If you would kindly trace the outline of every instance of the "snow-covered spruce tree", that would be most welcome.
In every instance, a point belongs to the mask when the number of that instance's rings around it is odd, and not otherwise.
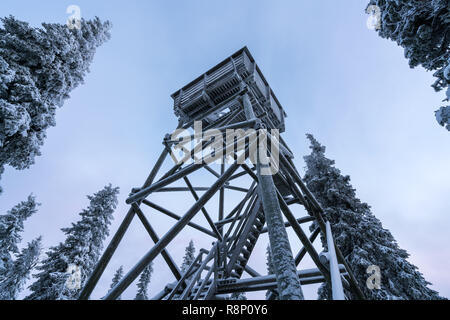
[[[438,293],[428,287],[428,283],[414,265],[407,261],[409,254],[404,250],[400,248],[389,230],[383,228],[381,223],[371,212],[369,205],[360,201],[356,196],[355,190],[350,183],[350,177],[341,175],[341,171],[334,167],[335,162],[325,157],[325,148],[311,135],[306,135],[311,143],[311,154],[304,157],[307,167],[304,180],[310,190],[321,204],[325,212],[324,218],[330,221],[334,238],[352,270],[361,289],[369,299],[412,299],[417,300],[440,299]],[[379,266],[381,273],[381,288],[370,290],[366,284],[370,274],[367,273],[367,268],[372,265]],[[331,298],[330,289],[323,285],[319,290],[319,298],[326,299]],[[322,234],[322,243],[326,248],[326,241]],[[313,224],[311,230],[315,229],[317,225]],[[351,297],[351,293],[345,293]]]
[[[38,238],[29,243],[20,253],[15,260],[11,269],[9,269],[3,281],[0,282],[0,300],[16,300],[18,294],[23,288],[26,282],[29,278],[31,272],[38,263],[41,250],[41,237]]]
[[[117,269],[112,279],[111,285],[110,286],[110,290],[114,288],[119,282],[122,279],[123,275],[123,266],[120,266],[119,269]],[[121,300],[121,296],[120,296],[115,300]]]
[[[66,235],[65,241],[54,247],[51,247],[46,253],[46,257],[37,268],[41,272],[32,276],[37,279],[30,287],[32,292],[26,299],[43,300],[59,300],[76,299],[81,288],[93,270],[103,248],[103,242],[109,233],[109,226],[113,217],[113,212],[117,205],[117,196],[119,192],[119,188],[108,185],[98,192],[88,198],[90,202],[88,208],[83,210],[80,214],[81,219],[70,227],[61,229]],[[68,270],[72,266],[77,266],[80,271],[80,281],[79,286],[67,286],[66,282],[69,276]]]
[[[24,229],[24,221],[36,212],[39,205],[36,201],[34,195],[29,195],[26,201],[22,201],[5,214],[0,216],[0,281],[3,281],[8,271],[13,268],[13,254],[18,254],[19,252],[18,245],[22,239],[20,234]]]
[[[276,274],[275,273],[275,269],[273,265],[272,256],[270,245],[269,243],[266,249],[266,263],[268,275]],[[266,293],[266,297],[267,299],[272,292],[275,296],[275,300],[279,300],[277,288],[272,290],[268,290]]]
[[[413,68],[419,65],[423,66],[427,71],[435,71],[434,76],[438,79],[432,86],[437,91],[447,88],[447,102],[450,98],[450,90],[448,87],[450,83],[450,4],[449,0],[431,0],[427,1],[419,0],[371,0],[367,11],[373,11],[371,10],[375,4],[380,10],[380,27],[378,31],[381,37],[393,40],[405,50],[405,56],[409,61],[410,66]],[[450,132],[450,106],[444,106],[435,112],[437,120],[442,126],[445,126]]]
[[[101,22],[98,18],[88,21],[82,20],[80,29],[69,29],[66,25],[56,24],[42,24],[43,28],[33,28],[28,23],[16,20],[13,16],[1,19],[4,28],[0,28],[0,175],[5,165],[9,165],[17,169],[25,169],[34,163],[34,157],[40,155],[40,148],[44,143],[47,128],[55,125],[55,114],[57,107],[61,107],[71,91],[83,82],[83,78],[89,70],[89,66],[93,59],[96,49],[110,37],[109,31],[112,25],[108,22]]]
[[[136,295],[135,300],[149,300],[148,291],[148,287],[150,283],[151,279],[151,276],[153,272],[153,262],[151,262],[144,270],[141,274],[137,285],[138,290]]]
[[[193,241],[191,240],[185,250],[185,254],[183,258],[183,261],[181,267],[181,272],[184,273],[188,270],[189,266],[192,264],[195,259],[195,249]]]

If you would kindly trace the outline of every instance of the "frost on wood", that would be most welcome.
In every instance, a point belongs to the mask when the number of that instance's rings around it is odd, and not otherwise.
[[[281,300],[303,300],[304,298],[301,286],[299,280],[290,245],[278,201],[274,184],[271,176],[259,175],[259,194],[262,201],[267,225],[269,232],[270,245],[274,270],[277,279],[279,296]],[[267,195],[263,197],[263,193]]]
[[[103,242],[109,234],[109,226],[113,218],[113,212],[117,205],[117,196],[120,190],[109,185],[88,198],[90,202],[88,208],[83,210],[80,214],[81,219],[68,228],[61,229],[66,235],[65,241],[56,246],[50,248],[46,253],[46,257],[37,268],[41,272],[32,276],[37,279],[30,287],[31,293],[26,299],[47,300],[64,300],[77,298],[80,290],[87,279],[93,270],[100,256],[103,249]],[[69,275],[67,271],[70,265],[78,266],[81,272],[81,288],[69,288],[65,285]]]
[[[369,299],[378,300],[390,299],[421,300],[441,299],[437,292],[429,288],[430,283],[425,280],[423,276],[414,265],[407,261],[409,254],[404,250],[400,248],[392,235],[371,212],[370,208],[366,203],[362,203],[356,196],[355,190],[350,183],[350,177],[341,175],[341,171],[334,167],[334,161],[325,157],[325,147],[319,144],[312,135],[307,135],[311,143],[311,154],[304,157],[307,167],[304,180],[310,190],[321,204],[325,211],[324,218],[330,221],[337,246],[339,247],[352,270],[360,287]],[[367,268],[372,265],[379,266],[381,273],[381,289],[369,289],[366,284],[370,274],[366,273]],[[323,284],[319,290],[319,299],[331,299],[331,291]],[[325,237],[321,235],[322,244],[326,247]],[[311,231],[317,227],[314,223],[311,227]],[[350,292],[346,292],[347,296],[352,297]]]
[[[1,19],[4,28],[0,28],[0,175],[5,165],[9,165],[17,169],[27,168],[34,163],[34,157],[40,155],[40,148],[44,143],[47,128],[55,125],[55,113],[57,108],[62,106],[72,90],[82,83],[94,56],[96,49],[110,37],[109,31],[111,26],[109,22],[102,23],[98,18],[88,21],[82,20],[81,29],[69,29],[66,25],[56,24],[42,24],[43,28],[32,28],[28,23],[20,21],[11,16]]]
[[[434,71],[434,75],[437,79],[432,86],[437,91],[447,88],[450,83],[450,35],[450,2],[447,0],[431,0],[427,1],[419,0],[371,0],[368,5],[377,5],[380,9],[381,17],[379,33],[380,37],[391,39],[404,48],[405,56],[409,61],[409,63],[412,68],[420,65],[429,71]],[[450,131],[450,106],[443,106],[436,112],[436,116],[439,123]]]

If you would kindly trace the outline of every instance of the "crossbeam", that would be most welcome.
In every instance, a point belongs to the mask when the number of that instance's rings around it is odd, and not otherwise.
[[[232,282],[227,280],[224,284],[218,283],[217,293],[221,294],[237,292],[244,292],[265,290],[276,289],[277,287],[276,276],[272,274],[272,275],[261,276],[244,279],[236,280]],[[321,270],[313,268],[313,269],[300,270],[296,272],[299,279],[302,284],[307,284],[320,283],[325,281],[325,279],[322,275]],[[339,265],[339,269],[342,276],[347,276],[345,268],[343,265]]]
[[[120,296],[149,264],[160,254],[177,281],[166,285],[153,299],[184,299],[191,300],[214,299],[227,299],[229,293],[269,290],[268,299],[304,299],[302,285],[326,282],[332,289],[334,299],[344,299],[342,286],[351,294],[351,298],[364,298],[351,269],[331,234],[331,227],[324,217],[324,210],[305,184],[294,164],[292,151],[280,135],[285,129],[284,120],[286,113],[246,47],[239,51],[173,94],[175,114],[178,118],[177,129],[188,129],[182,140],[173,134],[166,134],[163,140],[163,150],[142,187],[133,188],[125,203],[132,205],[80,293],[79,299],[88,299],[136,214],[154,244],[148,248],[146,253],[104,297],[105,300],[113,300]],[[168,246],[187,227],[193,228],[208,241],[212,237],[214,242],[208,250],[200,248],[199,253],[186,270],[181,271],[168,251]],[[263,276],[248,265],[261,235],[268,232],[274,274]],[[172,194],[170,201],[186,192],[193,198],[187,207],[181,197],[177,206],[186,206],[180,215],[171,211],[170,206],[162,200],[164,195]],[[167,232],[159,236],[150,221],[155,218],[154,212],[159,212],[171,219],[173,223]],[[302,247],[294,259],[286,228],[291,228]],[[319,255],[313,243],[320,234],[326,241],[330,252]],[[227,138],[231,132],[233,139],[229,141],[198,133],[199,124],[194,122],[199,120],[204,131],[214,129],[218,136]],[[298,271],[297,267],[307,254],[318,268]],[[296,204],[302,206],[309,215],[300,217],[294,215]],[[196,180],[200,172],[207,173],[209,178],[214,178],[213,183]],[[308,237],[303,230],[308,224],[315,229]],[[166,160],[172,161],[164,171],[160,171]],[[211,166],[216,159],[220,164],[216,169]],[[183,152],[181,159],[172,151]],[[204,219],[194,219],[201,212]],[[274,169],[272,174],[267,175],[267,169]],[[229,131],[239,129],[240,135]],[[242,278],[245,272],[252,278]],[[269,141],[271,150],[265,149]],[[229,165],[230,156],[235,161]]]

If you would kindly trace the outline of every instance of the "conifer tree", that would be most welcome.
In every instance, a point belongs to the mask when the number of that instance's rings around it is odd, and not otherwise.
[[[304,180],[310,190],[321,204],[325,211],[324,218],[330,221],[334,238],[352,270],[361,289],[369,299],[377,300],[392,299],[419,300],[440,299],[438,293],[427,286],[431,284],[425,280],[423,276],[414,265],[407,261],[409,254],[404,250],[400,248],[389,230],[383,228],[381,223],[371,212],[370,208],[366,203],[362,203],[356,196],[355,190],[350,183],[350,177],[341,175],[341,171],[334,167],[335,162],[325,157],[325,148],[311,135],[306,135],[311,143],[311,154],[304,157],[307,167]],[[366,282],[370,276],[367,272],[369,266],[377,266],[380,271],[381,281],[379,289],[369,287]],[[319,290],[319,298],[328,300],[331,296],[329,288],[323,285]],[[326,248],[326,242],[322,234],[322,243]],[[315,229],[316,225],[312,224],[311,230]],[[350,292],[345,293],[352,299]]]
[[[153,272],[153,262],[151,262],[144,270],[141,274],[137,285],[138,289],[135,299],[136,300],[149,300],[148,291],[148,287],[150,283],[151,279],[151,276]]]
[[[20,234],[24,231],[24,221],[36,212],[39,205],[36,201],[34,196],[30,195],[26,201],[22,201],[5,214],[0,216],[0,281],[3,281],[6,275],[11,268],[13,268],[13,255],[19,253],[18,245],[22,238]]]
[[[62,106],[72,90],[83,83],[83,79],[89,70],[89,66],[93,59],[96,49],[110,37],[109,31],[112,25],[108,22],[102,22],[97,18],[88,21],[82,20],[80,29],[75,28],[69,29],[66,25],[58,24],[42,24],[42,28],[33,28],[28,23],[17,20],[12,16],[1,19],[3,26],[0,30],[0,175],[6,164],[20,170],[30,167],[34,162],[34,158],[40,154],[40,148],[43,144],[46,137],[46,130],[50,127],[55,125],[55,113],[57,108]]]
[[[114,288],[119,282],[122,279],[123,275],[123,266],[120,266],[119,269],[117,269],[112,279],[111,285],[110,286],[110,290]],[[115,300],[121,300],[121,296],[120,296]]]
[[[20,253],[15,260],[11,269],[9,269],[4,279],[0,283],[0,300],[16,300],[18,294],[23,288],[26,282],[29,278],[31,272],[38,262],[41,249],[41,236],[28,244]]]
[[[37,268],[40,272],[33,276],[37,279],[30,287],[32,292],[26,299],[45,300],[64,300],[77,298],[80,290],[94,268],[103,248],[103,242],[109,233],[109,226],[113,217],[113,212],[117,205],[117,195],[120,190],[109,185],[88,198],[90,202],[89,206],[80,213],[80,220],[68,228],[61,229],[66,235],[65,241],[56,246],[50,248],[46,253],[47,256]],[[68,272],[73,265],[81,273],[73,275],[80,279],[76,286],[70,286],[66,284],[71,275]]]
[[[183,258],[183,261],[181,267],[181,271],[182,273],[186,272],[195,259],[195,249],[193,241],[191,240],[185,250],[185,254]]]
[[[450,29],[450,2],[447,0],[434,0],[430,1],[416,0],[371,0],[367,9],[371,14],[379,14],[379,28],[378,32],[381,37],[390,39],[394,41],[400,46],[404,48],[405,56],[409,61],[410,68],[420,65],[429,71],[434,71],[434,75],[437,79],[432,87],[437,91],[447,88],[447,96],[445,100],[448,102],[450,98],[450,39],[449,35]],[[450,106],[442,106],[436,112],[436,118],[439,124],[445,127],[450,131]]]
[[[1,181],[1,177],[4,171],[4,167],[2,166],[0,166],[0,179]],[[3,190],[1,186],[0,187],[0,196],[2,194]]]
[[[248,300],[245,294],[246,293],[240,292],[236,292],[231,294],[229,300]]]

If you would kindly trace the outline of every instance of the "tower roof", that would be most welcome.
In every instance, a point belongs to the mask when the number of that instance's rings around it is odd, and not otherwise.
[[[236,98],[245,90],[249,91],[252,96],[252,101],[256,111],[259,111],[260,115],[264,115],[262,119],[269,128],[277,128],[284,132],[284,120],[286,113],[278,100],[247,47],[244,47],[230,56],[178,90],[171,95],[174,100],[174,111],[178,118],[189,121],[202,119],[208,122],[212,122],[228,112],[240,107]]]

